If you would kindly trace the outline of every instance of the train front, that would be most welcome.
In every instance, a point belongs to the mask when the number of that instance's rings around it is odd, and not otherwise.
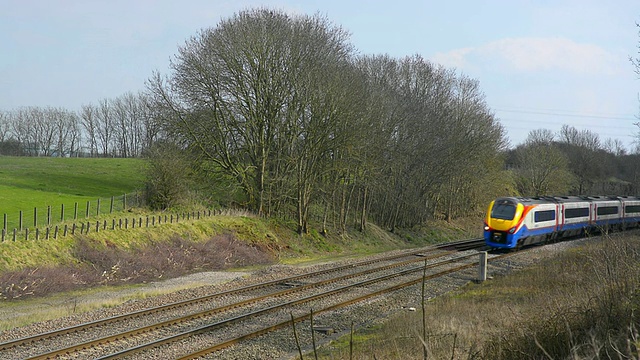
[[[509,198],[499,198],[491,202],[486,215],[484,226],[484,237],[486,245],[496,248],[516,248],[518,241],[518,236],[517,231],[523,215],[524,205],[515,198],[507,197]]]

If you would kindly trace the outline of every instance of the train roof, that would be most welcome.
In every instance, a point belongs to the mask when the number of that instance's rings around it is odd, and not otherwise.
[[[506,200],[512,202],[519,203],[532,204],[555,203],[582,202],[604,201],[611,200],[623,200],[630,201],[635,200],[640,201],[640,197],[636,196],[624,196],[608,195],[604,196],[600,195],[593,195],[589,196],[551,196],[529,197],[501,197],[496,200]]]

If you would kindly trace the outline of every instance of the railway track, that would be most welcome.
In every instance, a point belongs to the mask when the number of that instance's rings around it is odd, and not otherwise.
[[[0,358],[14,358],[46,359],[61,358],[146,358],[159,351],[166,358],[194,358],[201,357],[253,337],[307,320],[310,316],[309,308],[317,309],[316,314],[327,313],[382,294],[417,284],[425,279],[430,279],[477,266],[477,251],[461,255],[461,251],[482,250],[485,244],[480,238],[468,241],[450,243],[391,256],[383,257],[247,286],[188,300],[116,316],[7,342],[0,344]],[[21,354],[18,358],[11,354]]]

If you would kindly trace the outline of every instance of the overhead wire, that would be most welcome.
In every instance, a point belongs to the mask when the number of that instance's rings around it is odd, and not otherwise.
[[[640,125],[636,125],[640,120],[638,116],[626,114],[596,113],[588,113],[573,111],[550,109],[534,109],[503,107],[497,107],[492,109],[497,113],[525,114],[534,115],[544,115],[545,118],[552,117],[580,118],[585,119],[603,119],[610,120],[606,123],[600,122],[596,124],[582,124],[576,125],[575,121],[569,121],[565,124],[580,129],[588,129],[595,132],[601,136],[606,137],[635,140],[638,136]],[[509,115],[506,117],[497,116],[498,120],[509,130],[517,130],[530,131],[539,129],[552,124],[555,129],[563,124],[557,120],[533,119],[528,116],[522,119],[516,119]],[[610,131],[604,132],[601,129],[606,129]]]

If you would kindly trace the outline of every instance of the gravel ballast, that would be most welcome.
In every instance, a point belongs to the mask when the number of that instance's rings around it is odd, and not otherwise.
[[[274,265],[252,272],[203,272],[168,280],[156,282],[133,288],[104,290],[93,292],[85,298],[75,300],[79,302],[89,302],[99,298],[130,299],[110,307],[34,324],[5,331],[0,334],[0,342],[27,336],[98,319],[183,300],[250,284],[313,271],[338,265],[333,263],[325,263],[320,265],[302,266]],[[316,340],[319,346],[349,331],[352,323],[358,326],[364,326],[383,319],[393,313],[419,307],[420,301],[420,286],[415,286],[401,291],[327,314],[320,314],[316,320],[316,325],[332,328],[330,333],[316,333]],[[209,358],[223,359],[227,358],[258,359],[285,359],[297,356],[291,329],[282,329],[271,334],[247,341],[240,345],[219,352]],[[511,271],[528,266],[544,258],[588,240],[564,242],[535,248],[489,265],[489,276],[498,276],[507,274]],[[426,297],[432,298],[463,286],[474,279],[477,273],[477,268],[464,272],[429,281],[426,290]],[[17,310],[12,305],[10,313],[0,307],[0,316],[23,316],[28,309]],[[309,331],[300,332],[300,341],[307,350],[311,342]],[[310,323],[304,322],[297,325],[300,329],[309,329]],[[338,263],[343,265],[350,260],[343,260]],[[168,353],[160,353],[158,359]],[[154,294],[147,297],[144,293]],[[351,262],[364,260],[360,258]]]

